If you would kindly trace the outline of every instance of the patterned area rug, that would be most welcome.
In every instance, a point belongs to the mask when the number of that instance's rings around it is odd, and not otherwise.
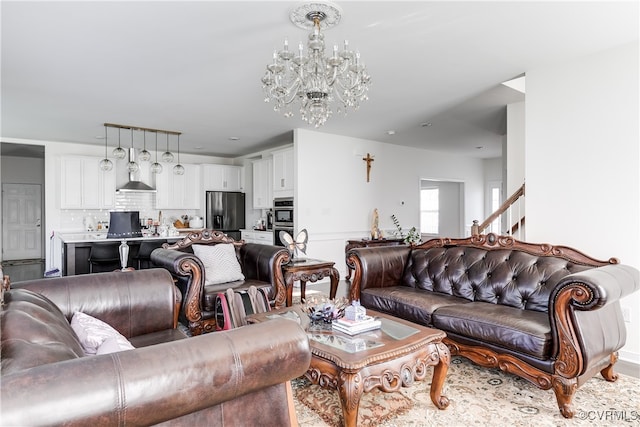
[[[358,419],[358,426],[376,426],[381,423],[408,411],[414,406],[409,397],[401,393],[385,393],[378,390],[374,390],[369,393],[364,394],[361,400]],[[300,378],[292,381],[294,392],[296,399],[310,409],[316,412],[328,426],[339,427],[344,425],[341,407],[337,392],[326,390],[314,385],[304,378]]]
[[[437,410],[429,398],[429,381],[419,382],[396,393],[383,393],[377,390],[364,395],[361,401],[358,422],[359,426],[375,425],[393,427],[409,426],[413,427],[440,426],[597,426],[640,426],[640,379],[622,375],[616,383],[608,383],[598,375],[579,388],[574,398],[575,417],[571,420],[564,419],[558,409],[554,393],[550,390],[541,390],[520,378],[497,370],[478,367],[466,359],[454,356],[448,372],[443,392],[452,402],[446,410]],[[343,421],[337,392],[323,389],[303,379],[292,380],[298,421],[301,427],[341,426]]]

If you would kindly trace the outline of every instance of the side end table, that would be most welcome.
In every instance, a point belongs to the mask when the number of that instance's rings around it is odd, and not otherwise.
[[[300,281],[301,300],[304,302],[307,282],[315,282],[329,276],[331,282],[329,299],[334,299],[336,294],[339,281],[339,273],[335,267],[335,262],[315,259],[302,259],[283,265],[283,272],[286,290],[286,307],[292,306],[293,294],[293,285],[295,281]]]

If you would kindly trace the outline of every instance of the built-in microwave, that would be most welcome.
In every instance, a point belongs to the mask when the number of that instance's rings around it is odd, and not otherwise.
[[[274,227],[281,226],[289,227],[293,227],[294,223],[294,213],[293,198],[288,197],[286,198],[275,198],[273,204],[273,219]]]

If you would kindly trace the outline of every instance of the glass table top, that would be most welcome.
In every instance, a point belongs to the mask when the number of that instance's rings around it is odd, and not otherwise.
[[[309,339],[318,343],[349,353],[354,353],[379,347],[384,346],[384,341],[390,339],[399,341],[419,332],[419,330],[408,325],[383,317],[379,317],[381,324],[380,329],[368,331],[357,334],[351,336],[333,329],[330,323],[311,323],[307,315],[295,309],[291,309],[278,314],[270,314],[265,317],[270,318],[284,318],[295,321],[306,329]]]

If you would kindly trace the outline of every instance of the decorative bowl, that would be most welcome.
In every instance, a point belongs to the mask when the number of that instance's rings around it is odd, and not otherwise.
[[[349,304],[347,298],[340,298],[333,300],[323,297],[319,299],[315,297],[311,297],[306,300],[304,304],[304,311],[309,317],[312,323],[329,323],[344,316],[344,310]]]

